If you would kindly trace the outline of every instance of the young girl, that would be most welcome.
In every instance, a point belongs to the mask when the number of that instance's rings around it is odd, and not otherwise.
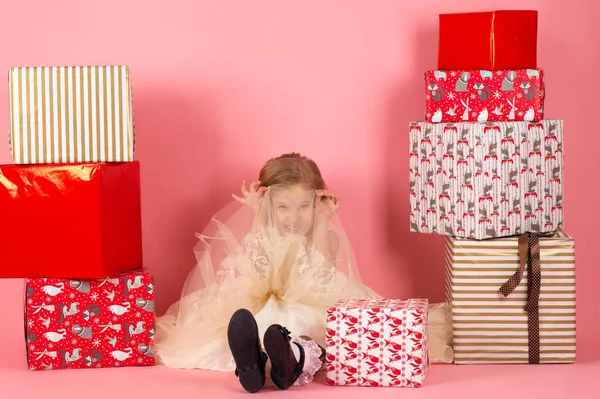
[[[251,184],[248,190],[242,182],[242,197],[234,196],[237,201],[213,217],[195,249],[198,262],[186,280],[180,301],[173,305],[164,316],[157,319],[156,330],[157,353],[160,361],[171,368],[197,368],[235,372],[247,392],[256,392],[265,385],[268,376],[279,389],[306,384],[323,365],[325,344],[326,310],[341,298],[369,299],[381,297],[362,283],[351,247],[335,214],[341,205],[340,199],[328,190],[317,165],[308,158],[292,153],[269,160],[260,172],[258,181]]]

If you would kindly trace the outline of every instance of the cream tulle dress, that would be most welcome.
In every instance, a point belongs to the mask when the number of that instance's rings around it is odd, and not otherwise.
[[[312,239],[316,235],[314,223],[299,223],[293,232],[282,231],[278,223],[272,194],[286,187],[271,187],[256,209],[236,202],[226,207],[214,216],[202,234],[197,235],[200,240],[195,249],[197,263],[187,278],[179,301],[172,305],[164,315],[156,319],[156,347],[158,360],[170,368],[195,368],[222,371],[232,371],[236,368],[227,341],[227,328],[231,315],[239,308],[249,309],[255,316],[261,336],[270,325],[275,323],[285,326],[292,334],[306,336],[325,348],[325,311],[339,299],[346,298],[367,299],[381,297],[362,283],[353,252],[338,218],[334,214],[329,223],[330,230],[339,243],[335,259],[329,262],[317,249]],[[440,304],[430,307],[430,359],[446,362],[452,361],[452,352],[448,337],[449,325],[447,308]]]

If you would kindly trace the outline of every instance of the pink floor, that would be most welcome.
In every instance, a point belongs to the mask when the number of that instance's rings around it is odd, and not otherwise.
[[[174,370],[158,367],[79,370],[29,371],[26,365],[22,308],[23,294],[21,281],[0,281],[0,291],[4,300],[0,309],[0,399],[117,399],[122,398],[135,399],[163,398],[168,399],[244,397],[251,397],[240,388],[233,373]],[[322,374],[313,384],[283,392],[276,390],[263,390],[260,394],[282,394],[291,399],[295,397],[306,399],[337,398],[351,399],[371,395],[375,398],[436,398],[513,399],[517,398],[540,399],[564,398],[573,399],[600,399],[600,337],[597,331],[578,331],[577,363],[570,365],[498,365],[492,366],[432,365],[423,388],[416,389],[394,388],[368,388],[332,387],[325,385]]]
[[[282,394],[289,398],[317,399],[322,398],[357,398],[375,394],[377,398],[444,398],[509,399],[520,398],[539,399],[562,398],[600,398],[600,360],[584,359],[573,365],[471,366],[433,365],[424,387],[419,389],[332,387],[325,385],[323,375],[310,385],[285,391],[266,389],[259,393],[269,395]],[[22,361],[7,362],[6,357],[0,365],[0,398],[46,399],[63,398],[97,399],[127,398],[131,399],[164,398],[171,399],[233,397],[250,397],[237,383],[234,374],[199,371],[170,370],[163,367],[131,368],[92,370],[66,370],[29,372]]]

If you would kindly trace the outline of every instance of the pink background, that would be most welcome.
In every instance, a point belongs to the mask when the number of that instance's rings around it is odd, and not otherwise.
[[[600,7],[596,1],[579,1],[577,10],[569,1],[435,1],[351,0],[160,1],[156,0],[46,1],[6,1],[0,14],[0,70],[6,73],[11,66],[128,64],[132,71],[138,159],[142,166],[144,253],[146,265],[156,276],[157,309],[160,314],[177,298],[185,276],[194,262],[194,233],[202,229],[212,214],[229,201],[231,192],[238,193],[241,179],[254,180],[263,162],[284,152],[297,151],[316,159],[331,189],[345,200],[340,215],[354,248],[365,282],[387,297],[427,297],[434,302],[444,300],[443,238],[409,233],[408,158],[408,122],[425,118],[423,71],[436,67],[438,13],[514,8],[539,10],[539,65],[545,69],[547,89],[546,117],[565,119],[566,155],[565,230],[577,239],[578,359],[597,355],[600,319],[597,291],[600,275],[595,254],[599,222],[594,202],[600,194],[597,161],[600,136],[591,121],[598,114],[598,47]],[[22,281],[0,281],[0,316],[6,325],[0,331],[0,366],[23,367]],[[7,78],[0,79],[0,124],[8,135],[9,117]],[[0,163],[11,162],[6,139],[0,141]],[[32,251],[38,237],[32,226]]]

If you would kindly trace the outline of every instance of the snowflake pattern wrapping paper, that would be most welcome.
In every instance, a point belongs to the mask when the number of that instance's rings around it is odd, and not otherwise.
[[[517,235],[527,231],[548,232],[563,228],[563,121],[546,119],[540,122],[452,123],[443,124],[420,122],[410,123],[410,232],[439,234],[465,238],[480,239]]]
[[[31,371],[40,370],[137,366],[150,366],[155,364],[153,345],[154,339],[154,301],[153,276],[146,272],[134,272],[115,276],[101,280],[74,280],[51,278],[45,279],[39,278],[26,280],[26,303],[25,316],[28,365]]]
[[[426,121],[435,123],[446,122],[474,121],[481,122],[508,121],[537,121],[543,119],[545,93],[544,74],[542,69],[518,69],[514,70],[437,70],[425,72],[426,90]]]
[[[341,300],[327,311],[326,349],[327,375],[327,384],[334,385],[384,387],[422,387],[429,368],[427,318],[428,320],[428,301],[424,299],[410,299],[406,300]]]

